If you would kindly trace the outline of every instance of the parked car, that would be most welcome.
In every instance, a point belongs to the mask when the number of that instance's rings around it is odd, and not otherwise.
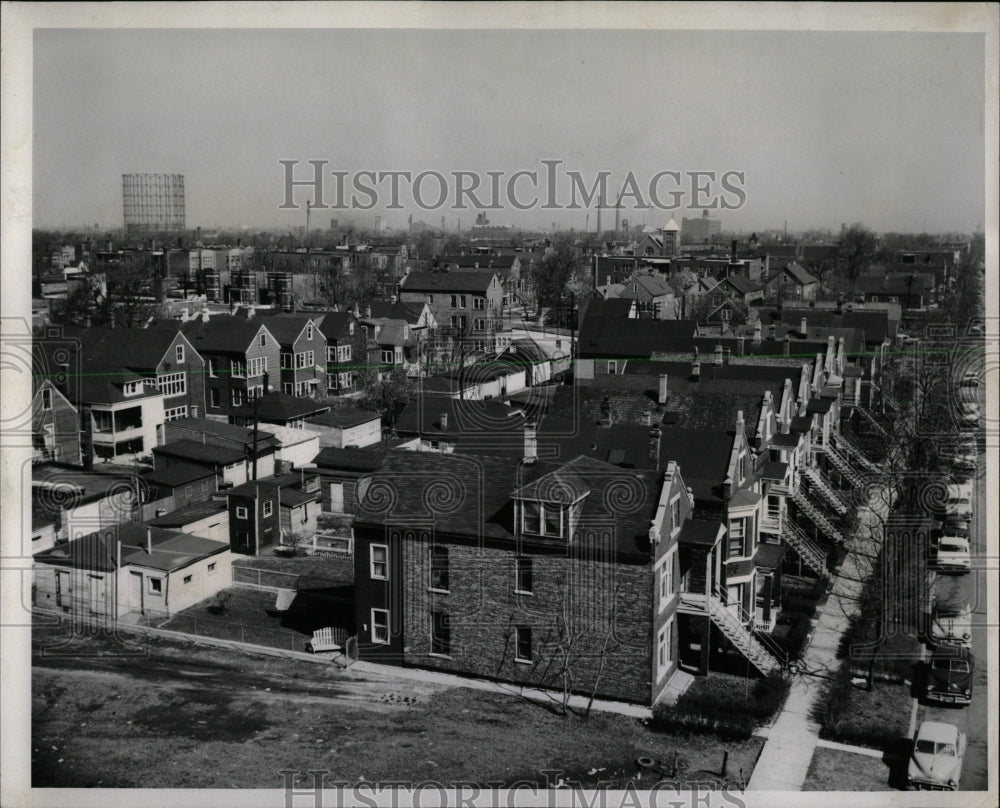
[[[969,604],[958,602],[945,602],[935,604],[930,630],[930,639],[932,644],[936,646],[949,646],[958,645],[970,648],[971,642],[972,612]]]
[[[976,471],[978,459],[976,455],[972,453],[962,453],[952,457],[950,461],[954,469],[964,472],[972,472]]]
[[[970,521],[972,517],[972,488],[969,484],[949,486],[948,499],[946,513],[946,517],[958,517]]]
[[[969,540],[955,536],[942,536],[931,549],[930,565],[932,569],[944,572],[970,573],[971,569],[971,557]]]
[[[968,540],[970,536],[969,522],[963,518],[955,517],[949,517],[944,519],[941,529],[938,536],[956,536]]]
[[[970,648],[962,646],[936,648],[931,658],[925,697],[929,701],[961,705],[971,704],[973,681],[974,660]]]
[[[926,721],[920,725],[915,735],[913,749],[908,767],[907,780],[909,790],[957,790],[960,782],[966,745],[966,735],[958,730],[956,726],[944,722]]]

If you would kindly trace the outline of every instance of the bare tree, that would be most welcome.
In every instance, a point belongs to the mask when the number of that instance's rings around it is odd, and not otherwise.
[[[875,234],[860,223],[856,223],[845,230],[838,240],[839,257],[843,261],[847,277],[853,281],[869,268],[878,248],[878,240]]]

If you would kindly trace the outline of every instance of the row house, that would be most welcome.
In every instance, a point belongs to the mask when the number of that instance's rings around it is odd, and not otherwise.
[[[534,286],[531,280],[530,267],[523,262],[521,256],[512,253],[504,254],[493,254],[472,253],[468,254],[441,256],[436,264],[451,271],[476,271],[497,274],[503,287],[502,303],[504,308],[516,307],[526,309],[533,308],[535,303]]]
[[[477,350],[486,350],[492,345],[495,334],[502,325],[504,289],[498,274],[490,271],[456,271],[452,272],[409,272],[400,283],[399,300],[405,303],[427,303],[434,314],[440,336],[454,343],[458,342],[467,343]]]
[[[180,330],[203,359],[206,390],[205,416],[224,420],[232,409],[239,407],[253,397],[262,395],[270,390],[279,377],[281,349],[278,342],[268,329],[265,321],[254,318],[252,308],[243,315],[213,315],[209,318],[179,324]]]
[[[327,396],[336,396],[350,395],[359,391],[359,378],[366,369],[367,363],[367,337],[355,315],[350,312],[326,312],[318,324],[326,343],[325,370]]]
[[[544,462],[534,455],[534,436],[526,434],[523,457],[477,457],[430,453],[391,452],[371,481],[354,523],[356,624],[360,658],[507,681],[526,686],[562,688],[563,673],[572,673],[574,691],[650,705],[660,700],[678,664],[679,538],[692,507],[680,469],[672,463],[664,472],[627,470],[585,457],[559,462]]]
[[[325,393],[327,388],[326,371],[327,342],[320,326],[324,315],[296,314],[282,313],[264,318],[269,332],[273,335],[280,348],[280,375],[273,373],[270,378],[274,384],[280,382],[280,392],[290,396],[303,397],[313,397]]]

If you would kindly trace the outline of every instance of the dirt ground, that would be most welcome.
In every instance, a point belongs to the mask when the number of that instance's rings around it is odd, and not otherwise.
[[[635,759],[646,754],[659,762],[677,761],[677,781],[723,784],[718,771],[728,750],[727,783],[749,778],[763,741],[724,743],[709,736],[673,736],[655,732],[635,718],[596,712],[587,717],[555,715],[545,707],[513,696],[399,679],[389,675],[342,671],[332,666],[204,647],[191,643],[125,636],[126,646],[111,637],[72,637],[65,628],[39,628],[34,631],[32,774],[34,787],[194,787],[283,788],[282,770],[324,770],[329,781],[468,782],[511,785],[520,781],[555,784],[559,778],[591,788],[599,786],[649,788],[664,775],[638,769]]]

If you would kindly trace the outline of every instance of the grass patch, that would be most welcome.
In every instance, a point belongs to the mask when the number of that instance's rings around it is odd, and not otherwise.
[[[324,553],[317,553],[311,556],[282,557],[270,555],[241,558],[233,563],[233,578],[236,582],[259,583],[266,586],[294,588],[294,583],[289,576],[300,576],[304,578],[326,581],[332,584],[352,583],[354,579],[353,557]],[[277,573],[269,577],[268,572]]]
[[[891,790],[889,768],[883,760],[855,753],[816,746],[802,790],[807,791],[884,791]]]
[[[749,779],[764,740],[724,741],[705,735],[665,735],[640,720],[610,713],[563,717],[516,696],[402,679],[377,671],[354,671],[149,637],[143,640],[148,653],[129,659],[81,658],[61,667],[48,667],[39,659],[33,669],[32,777],[34,787],[284,788],[281,769],[300,772],[297,788],[311,787],[310,768],[327,771],[327,782],[434,781],[513,784],[520,780],[554,786],[557,775],[587,787],[650,789],[659,778],[646,769],[640,780],[636,759],[641,756],[678,763],[676,782],[720,782],[723,753],[728,753],[727,780]],[[76,637],[69,644],[92,653],[115,641]],[[59,643],[58,631],[48,630],[33,638],[37,647]],[[197,676],[169,676],[175,670],[199,672]],[[492,722],[484,732],[484,716]]]
[[[790,682],[780,674],[773,674],[761,679],[748,679],[714,672],[710,676],[697,678],[673,707],[660,703],[654,709],[653,725],[662,730],[712,733],[729,738],[749,738],[756,727],[770,718],[780,707],[787,695]]]
[[[874,682],[871,690],[853,685],[849,664],[844,663],[827,687],[822,698],[814,707],[813,716],[821,725],[820,738],[878,749],[888,749],[908,734],[912,700],[911,688],[903,685]]]

